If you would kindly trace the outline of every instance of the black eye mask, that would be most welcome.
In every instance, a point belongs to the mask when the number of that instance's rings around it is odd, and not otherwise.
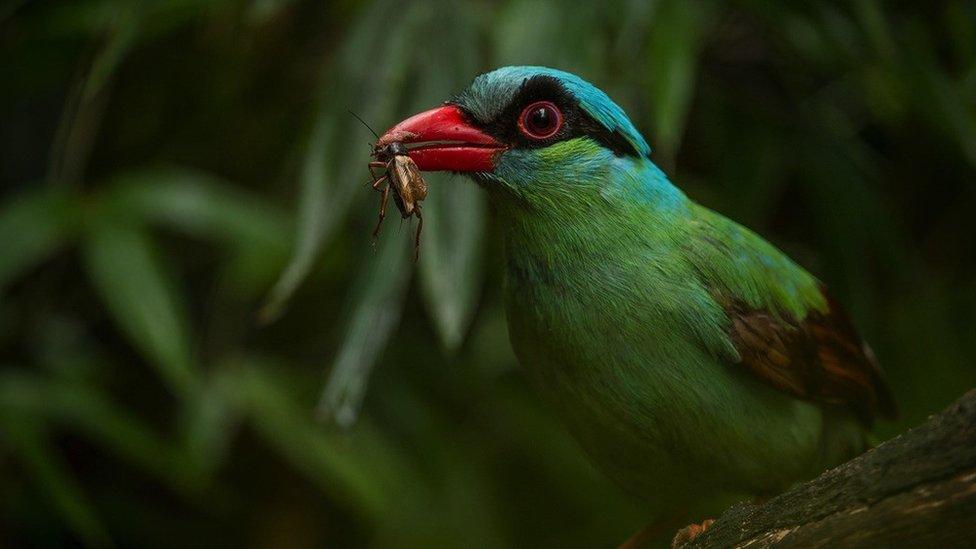
[[[472,122],[488,134],[513,148],[521,148],[526,149],[547,147],[557,142],[579,137],[588,137],[620,156],[641,156],[619,131],[610,131],[580,108],[578,102],[562,85],[555,77],[540,75],[524,80],[520,88],[502,111],[487,123],[479,123],[465,107],[464,93],[447,102],[456,106],[468,115]],[[554,135],[540,140],[528,138],[518,130],[518,120],[524,108],[537,101],[549,101],[556,105],[563,117],[563,125]]]

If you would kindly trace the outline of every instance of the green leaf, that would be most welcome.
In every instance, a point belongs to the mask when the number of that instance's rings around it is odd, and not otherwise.
[[[400,316],[410,271],[403,239],[391,240],[392,235],[387,235],[375,260],[368,261],[350,296],[349,321],[319,405],[319,416],[334,419],[340,426],[349,426],[355,421],[364,396],[369,374]],[[433,214],[436,219],[445,220],[445,227],[438,228],[438,233],[449,233],[458,228],[458,239],[448,235],[435,240],[432,266],[457,269],[455,274],[468,277],[456,286],[449,286],[430,271],[427,294],[446,347],[453,348],[459,345],[471,316],[479,287],[478,244],[484,229],[484,200],[473,186],[466,189],[438,184],[433,193],[444,197],[446,215]],[[417,73],[405,71],[409,66],[399,47],[408,37],[436,32],[437,11],[416,6],[405,15],[398,26],[400,33],[390,37],[389,53],[393,62],[389,76],[399,78],[411,75],[418,87],[411,95],[412,110],[417,110],[439,102],[454,88],[470,77],[469,72],[476,59],[473,50],[453,51],[451,55],[434,64],[439,70]],[[458,203],[472,212],[470,218],[456,224],[446,209]],[[459,32],[466,28],[461,21]],[[444,77],[453,71],[454,77]]]
[[[234,186],[226,181],[203,172],[180,168],[151,168],[127,172],[112,178],[112,186],[103,192],[104,200],[114,211],[112,215],[125,216],[135,222],[147,222],[157,224],[200,238],[223,240],[237,247],[263,247],[283,254],[289,243],[289,223],[284,213],[275,209],[259,197]]]
[[[238,399],[237,406],[246,411],[256,431],[292,465],[311,479],[327,494],[362,519],[369,521],[381,520],[395,504],[398,483],[405,481],[405,470],[390,457],[397,455],[395,450],[383,444],[369,428],[361,428],[347,435],[325,430],[311,419],[311,415],[296,406],[296,399],[281,386],[280,375],[269,375],[268,371],[280,371],[280,365],[270,364],[261,359],[245,358],[234,361],[236,375],[228,386]]]
[[[186,402],[182,411],[181,422],[185,452],[185,460],[193,474],[193,481],[202,486],[210,482],[216,472],[218,466],[230,452],[231,438],[235,432],[241,410],[235,409],[231,394],[233,381],[231,372],[218,371],[201,390],[194,394],[195,398]]]
[[[933,49],[919,40],[906,52],[908,69],[906,76],[910,78],[915,92],[913,96],[919,113],[926,118],[934,131],[941,133],[957,148],[960,155],[972,168],[976,169],[976,110],[964,94],[964,90],[957,86],[935,60],[937,56]]]
[[[423,235],[419,262],[421,287],[425,301],[443,345],[449,351],[453,352],[461,345],[472,320],[480,294],[483,275],[482,253],[487,211],[483,191],[466,179],[438,174],[429,178],[429,192],[424,211],[426,231]]]
[[[137,3],[125,3],[101,12],[106,27],[98,50],[90,64],[78,74],[73,84],[56,132],[50,156],[48,179],[56,183],[75,184],[83,177],[99,128],[107,99],[107,90],[116,71],[138,37],[141,20],[141,5]]]
[[[181,449],[170,445],[147,424],[141,421],[128,410],[118,405],[99,388],[69,379],[47,379],[39,376],[8,372],[0,376],[0,408],[32,417],[40,417],[86,437],[129,463],[133,463],[150,474],[166,482],[168,486],[189,495],[199,493],[201,487],[199,470],[192,468],[193,462],[185,459]]]
[[[85,265],[91,282],[117,325],[176,394],[186,394],[196,383],[187,332],[187,325],[182,303],[161,263],[151,240],[143,231],[108,220],[97,220],[92,225],[83,246]]]
[[[570,10],[565,3],[549,0],[502,3],[494,24],[482,25],[491,35],[494,47],[493,58],[496,66],[511,65],[544,65],[569,70],[597,82],[600,72],[604,69],[608,53],[608,44],[603,38],[605,26],[609,25],[607,10],[602,10],[598,3],[574,3]],[[594,37],[585,41],[570,37]]]
[[[113,218],[129,220],[134,224],[148,223],[228,246],[233,257],[226,266],[229,285],[240,295],[251,297],[266,291],[286,261],[291,238],[291,225],[285,214],[255,195],[235,187],[226,181],[202,172],[177,168],[153,168],[127,172],[113,178],[111,186],[103,192],[104,204],[111,209]]]
[[[106,39],[102,47],[96,56],[91,66],[82,91],[82,101],[88,101],[100,92],[115,72],[139,35],[139,28],[141,21],[141,10],[138,4],[123,4],[113,12]]]
[[[0,258],[0,290],[50,256],[69,239],[77,218],[76,202],[66,193],[46,189],[30,193],[26,193],[6,204],[0,212]]]
[[[270,293],[259,315],[264,322],[271,322],[280,315],[291,296],[311,271],[322,249],[343,216],[355,191],[367,180],[368,149],[364,145],[362,157],[356,153],[358,147],[351,147],[343,132],[351,122],[360,125],[346,112],[352,108],[369,120],[389,119],[397,97],[391,90],[402,89],[401,81],[406,75],[412,14],[423,7],[413,6],[390,28],[386,22],[386,13],[405,10],[398,3],[387,0],[376,2],[363,12],[339,55],[337,66],[330,66],[324,73],[316,119],[302,160],[297,235],[291,260]],[[362,71],[361,63],[364,55],[376,60],[370,71]],[[380,42],[374,38],[381,35],[385,37]]]
[[[419,267],[420,282],[425,302],[443,346],[451,353],[461,345],[472,320],[480,293],[482,278],[482,246],[486,225],[486,194],[467,178],[436,173],[426,175],[430,194],[422,206],[426,229],[422,237]],[[434,41],[419,47],[425,61],[416,72],[416,89],[410,102],[410,112],[418,111],[437,104],[468,82],[477,67],[477,57],[472,42],[463,38],[477,31],[471,17],[458,15],[449,29],[439,29],[436,16],[424,21],[427,33],[442,33],[444,39],[459,46],[447,51]]]
[[[887,61],[891,61],[896,52],[896,47],[882,8],[876,0],[857,0],[854,4],[854,11],[865,35],[878,56]]]
[[[647,101],[651,108],[654,131],[654,142],[666,164],[671,164],[680,144],[694,92],[699,52],[708,34],[707,29],[711,24],[713,8],[710,4],[698,1],[690,2],[675,0],[665,0],[658,5],[649,34],[650,38],[645,56],[649,97]]]
[[[319,416],[333,419],[340,426],[347,427],[355,422],[363,399],[369,374],[400,318],[411,271],[409,240],[402,234],[386,234],[381,238],[378,253],[367,258],[349,295],[349,312],[341,346],[337,354],[319,404]]]
[[[331,187],[335,184],[328,173],[326,155],[336,129],[329,118],[320,116],[309,143],[300,177],[301,195],[298,213],[298,231],[292,258],[270,293],[258,316],[264,322],[271,322],[280,315],[287,301],[310,272],[322,247],[347,201],[337,200],[330,202],[329,198],[336,194]],[[330,210],[330,206],[341,210]]]
[[[107,532],[100,522],[92,505],[70,474],[57,449],[49,443],[50,436],[44,425],[26,416],[5,410],[0,416],[0,431],[3,435],[5,445],[14,453],[21,465],[32,478],[40,490],[47,495],[68,526],[85,545],[92,547],[107,547],[111,545],[111,540]]]

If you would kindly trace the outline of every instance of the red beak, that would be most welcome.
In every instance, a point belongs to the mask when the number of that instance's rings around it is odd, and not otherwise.
[[[456,106],[446,105],[417,114],[397,124],[380,137],[377,146],[384,146],[397,141],[407,145],[409,156],[422,171],[488,172],[493,170],[496,156],[507,147],[495,139],[468,123],[461,111]]]

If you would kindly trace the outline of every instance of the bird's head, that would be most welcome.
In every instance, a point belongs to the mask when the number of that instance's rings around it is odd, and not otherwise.
[[[573,74],[543,67],[513,66],[498,69],[476,77],[469,87],[441,106],[415,115],[397,124],[381,137],[378,144],[404,143],[419,168],[426,171],[449,171],[468,174],[488,189],[502,189],[501,194],[551,201],[554,193],[562,194],[573,193],[575,187],[607,180],[611,171],[627,169],[635,164],[653,166],[647,159],[651,149],[620,107],[599,89]]]

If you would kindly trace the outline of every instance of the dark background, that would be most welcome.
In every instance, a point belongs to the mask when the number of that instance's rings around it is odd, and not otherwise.
[[[777,0],[557,2],[212,0],[7,2],[0,6],[0,544],[13,545],[167,546],[612,547],[649,519],[637,503],[592,469],[519,372],[508,344],[500,293],[502,274],[498,233],[480,190],[460,177],[432,176],[421,262],[410,261],[411,225],[391,217],[375,251],[369,244],[379,196],[364,186],[371,134],[346,112],[353,109],[379,130],[460,90],[478,73],[503,64],[542,64],[579,73],[619,101],[654,147],[654,158],[691,197],[761,232],[829,285],[876,350],[903,410],[901,420],[876,428],[880,440],[916,424],[976,384],[976,276],[976,5],[972,2],[782,2]]]

